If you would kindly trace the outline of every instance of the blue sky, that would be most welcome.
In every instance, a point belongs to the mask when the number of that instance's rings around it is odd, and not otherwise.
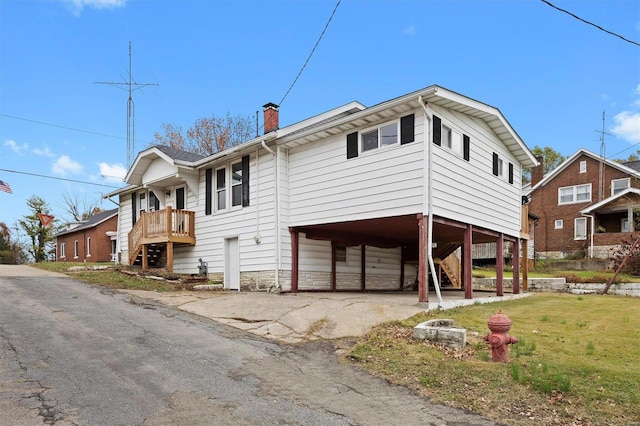
[[[279,103],[306,60],[337,4],[337,0],[204,1],[98,0],[3,0],[0,4],[0,170],[0,179],[10,184],[14,194],[0,193],[0,221],[10,226],[27,213],[26,200],[34,194],[46,199],[54,215],[65,220],[61,194],[78,194],[93,201],[113,188],[68,181],[72,180],[119,187],[126,169],[126,89],[93,83],[128,81],[128,45],[132,41],[133,77],[137,83],[158,83],[134,92],[136,152],[147,147],[164,121],[187,129],[200,117],[232,115],[252,116],[267,102]],[[584,23],[538,0],[434,0],[386,1],[342,0],[316,51],[279,110],[281,127],[355,100],[369,106],[435,84],[499,108],[528,146],[550,146],[568,156],[583,147],[599,154],[602,113],[606,110],[606,156],[624,159],[640,147],[640,111],[640,47]],[[640,42],[640,2],[633,0],[555,0],[551,3],[632,41]],[[109,201],[101,202],[104,209],[116,207]],[[69,180],[46,179],[32,174],[56,177]]]

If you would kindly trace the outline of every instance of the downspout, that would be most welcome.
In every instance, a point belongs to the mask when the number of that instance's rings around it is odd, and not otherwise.
[[[279,202],[280,170],[279,160],[280,156],[280,147],[276,146],[276,152],[267,146],[265,141],[263,139],[262,144],[263,148],[273,155],[275,164],[275,186],[274,190],[275,206],[275,220],[276,224],[275,241],[276,248],[275,251],[275,286],[277,291],[282,290],[279,282],[280,260],[281,239],[280,232],[280,206]]]
[[[439,308],[442,308],[443,302],[440,290],[440,286],[438,280],[433,259],[433,173],[433,160],[432,153],[431,116],[425,103],[421,95],[417,98],[424,111],[426,120],[428,137],[423,142],[427,144],[427,157],[428,177],[426,186],[427,196],[428,228],[427,251],[427,256],[434,286],[438,300]],[[428,290],[428,283],[426,283],[427,287]]]
[[[591,259],[593,258],[594,246],[594,231],[595,219],[594,215],[583,213],[582,214],[582,215],[590,218],[591,225],[590,228],[590,233],[589,254],[589,258]]]

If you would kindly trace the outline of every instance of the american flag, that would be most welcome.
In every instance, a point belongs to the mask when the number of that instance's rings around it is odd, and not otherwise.
[[[3,191],[12,194],[12,191],[8,183],[4,182],[5,181],[0,180],[0,191]]]

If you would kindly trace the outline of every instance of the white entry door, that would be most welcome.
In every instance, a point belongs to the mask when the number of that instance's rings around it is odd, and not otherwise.
[[[232,290],[240,290],[239,257],[239,250],[238,237],[230,238],[225,239],[225,260],[224,283],[225,288]]]

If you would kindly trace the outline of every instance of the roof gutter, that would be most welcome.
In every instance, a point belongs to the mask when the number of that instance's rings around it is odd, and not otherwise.
[[[433,161],[431,135],[431,124],[432,116],[421,94],[417,99],[424,111],[425,117],[427,122],[428,136],[424,142],[427,146],[427,167],[428,177],[426,185],[427,195],[427,211],[428,216],[427,254],[429,266],[438,300],[439,307],[442,308],[443,302],[440,290],[440,286],[436,272],[433,257]],[[433,89],[433,93],[437,92],[437,87]],[[428,287],[428,283],[424,283]]]

